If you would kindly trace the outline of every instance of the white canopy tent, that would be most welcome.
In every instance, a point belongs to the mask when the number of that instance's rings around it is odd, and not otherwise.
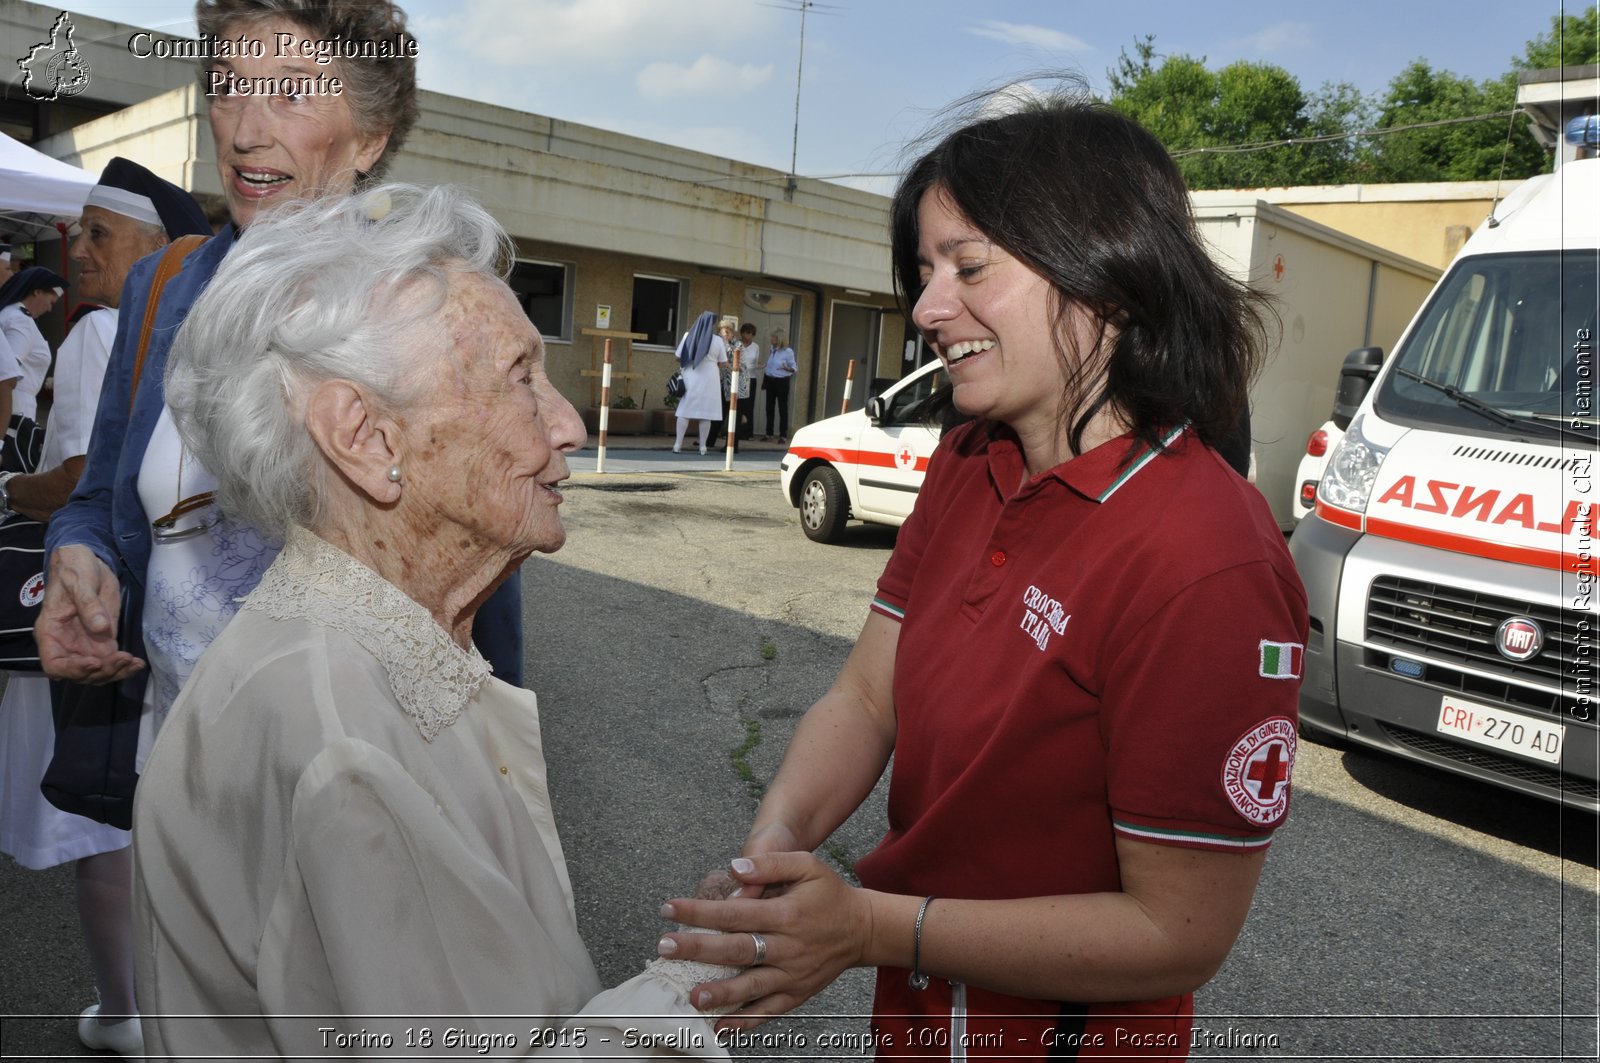
[[[57,231],[55,225],[58,220],[74,220],[81,214],[86,197],[98,179],[96,175],[46,156],[0,132],[0,234],[9,233],[14,241],[29,241]]]

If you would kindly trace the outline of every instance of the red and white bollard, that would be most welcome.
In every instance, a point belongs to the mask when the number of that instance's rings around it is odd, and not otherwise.
[[[596,468],[596,473],[604,473],[609,419],[611,378],[612,374],[612,341],[609,337],[604,340],[604,348],[600,395],[599,421]]]
[[[726,434],[726,442],[724,471],[731,471],[733,463],[737,438],[737,423],[739,392],[739,384],[741,372],[740,363],[740,351],[736,348],[733,353],[728,396],[728,420]]]

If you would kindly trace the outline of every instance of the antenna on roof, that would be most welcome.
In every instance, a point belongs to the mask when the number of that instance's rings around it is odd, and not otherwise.
[[[807,14],[815,9],[822,14],[830,14],[837,9],[837,5],[821,3],[816,0],[787,0],[787,2],[767,3],[762,5],[787,10],[798,11],[800,15],[800,26],[791,161],[785,191],[785,198],[791,201],[797,186],[797,164],[801,90],[805,44],[805,30]]]
[[[1487,221],[1487,228],[1497,228],[1501,221],[1496,215],[1499,204],[1502,198],[1501,191],[1509,155],[1509,150],[1515,130],[1515,122],[1521,107],[1513,107],[1508,120],[1508,126],[1503,148],[1502,158],[1499,171],[1497,175],[1495,193]]]

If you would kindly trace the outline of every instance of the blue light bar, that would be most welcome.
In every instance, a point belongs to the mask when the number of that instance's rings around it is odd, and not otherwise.
[[[1591,147],[1600,146],[1600,115],[1584,115],[1573,118],[1564,126],[1564,139],[1568,144]]]

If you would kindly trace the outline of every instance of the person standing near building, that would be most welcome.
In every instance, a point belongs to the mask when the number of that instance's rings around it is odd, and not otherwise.
[[[757,328],[753,322],[747,322],[741,327],[738,344],[739,358],[739,371],[737,433],[739,440],[754,439],[756,382],[761,373],[759,365],[759,346],[756,340]]]
[[[782,330],[774,330],[770,337],[771,347],[764,367],[763,386],[766,393],[765,422],[767,433],[762,436],[763,442],[771,438],[775,405],[779,424],[778,441],[787,442],[789,434],[789,401],[790,383],[798,368],[795,352],[789,345],[786,333]]]
[[[698,442],[700,455],[706,455],[711,426],[722,417],[721,380],[719,367],[727,361],[726,346],[716,330],[716,315],[710,310],[703,312],[680,342],[676,354],[686,390],[676,406],[676,435],[673,452],[680,453],[690,420],[698,420]]]
[[[730,405],[733,401],[731,373],[733,354],[738,348],[737,331],[738,323],[736,318],[722,317],[717,324],[717,334],[723,341],[726,359],[719,367],[722,413],[718,420],[712,424],[707,441],[707,447],[711,450],[718,450],[727,424]],[[738,434],[736,432],[733,449],[737,451]]]

